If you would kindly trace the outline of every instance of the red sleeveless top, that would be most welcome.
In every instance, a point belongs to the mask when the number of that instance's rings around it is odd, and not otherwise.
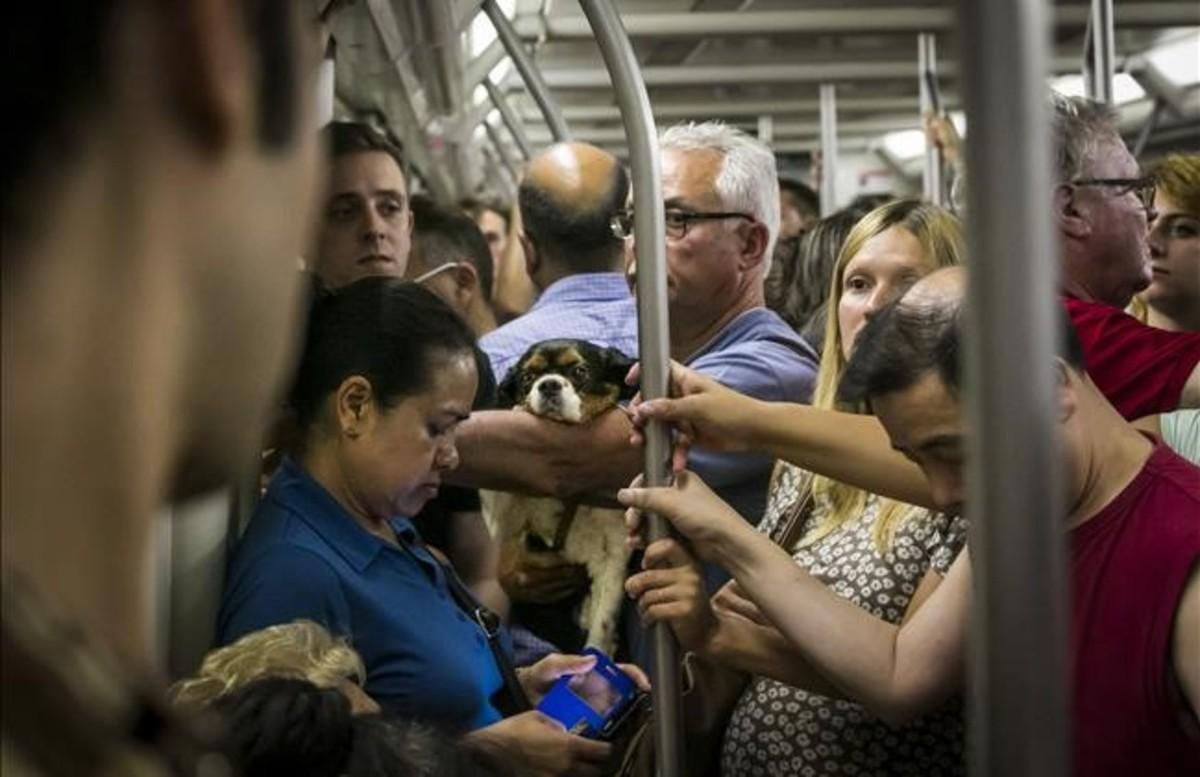
[[[1190,572],[1200,559],[1200,470],[1159,444],[1135,479],[1100,513],[1071,532],[1073,697],[1074,773],[1080,777],[1143,775],[1200,775],[1200,742],[1184,717],[1189,714],[1173,672],[1171,650],[1174,616]]]

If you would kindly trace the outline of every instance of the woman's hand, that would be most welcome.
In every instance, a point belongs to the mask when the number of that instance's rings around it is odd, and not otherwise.
[[[608,743],[587,739],[567,732],[560,723],[538,711],[534,710],[516,715],[474,732],[467,739],[482,751],[524,777],[600,777],[612,753],[612,747]]]
[[[641,476],[628,488],[618,492],[618,502],[627,507],[626,518],[630,546],[636,548],[644,547],[643,528],[643,512],[651,512],[667,518],[690,542],[697,556],[704,560],[717,560],[719,553],[728,550],[727,541],[741,532],[754,531],[736,511],[713,493],[698,475],[688,470],[677,473],[673,485],[653,488],[641,487]]]
[[[773,624],[769,621],[754,602],[747,597],[734,579],[722,586],[712,598],[711,602],[714,613],[718,615],[726,615],[733,616],[747,620],[757,625],[774,628]]]
[[[755,416],[757,401],[725,387],[714,380],[672,361],[670,367],[668,398],[642,400],[639,393],[627,408],[635,428],[630,441],[639,446],[645,441],[642,431],[646,423],[656,420],[671,424],[675,431],[675,442],[672,460],[673,471],[680,472],[686,468],[687,452],[692,444],[718,451],[736,452],[748,450],[749,421]],[[639,379],[640,365],[634,365],[626,379],[626,384],[635,384]]]
[[[594,668],[597,659],[591,655],[567,655],[554,653],[546,656],[531,666],[519,668],[517,674],[522,687],[532,704],[536,705],[560,677],[585,673]],[[630,664],[617,664],[630,677],[641,690],[646,691],[650,690],[650,684],[647,676],[638,666]]]
[[[716,621],[708,596],[698,562],[674,539],[654,541],[647,549],[643,562],[646,571],[633,575],[626,583],[626,591],[637,603],[642,622],[648,625],[659,622],[667,622],[685,650],[704,652],[716,628]]]

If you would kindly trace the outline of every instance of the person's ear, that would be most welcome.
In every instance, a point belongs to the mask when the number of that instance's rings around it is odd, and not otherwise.
[[[335,404],[338,429],[341,434],[352,439],[356,439],[370,429],[374,421],[373,408],[373,390],[371,384],[365,377],[358,375],[351,375],[340,384],[335,393]]]
[[[460,262],[449,272],[454,284],[453,292],[461,310],[465,308],[480,292],[480,282],[477,270],[470,262]]]
[[[189,3],[156,4],[151,17],[155,26],[151,46],[159,62],[167,98],[174,107],[178,124],[185,134],[204,151],[210,153],[222,151],[239,137],[253,135],[256,130],[255,84],[244,5],[236,0],[197,0]]]
[[[604,381],[619,386],[618,399],[632,399],[639,389],[637,385],[625,385],[625,377],[636,361],[616,348],[607,347],[602,350],[602,357],[604,365]]]
[[[1054,366],[1056,390],[1058,403],[1058,419],[1059,423],[1065,423],[1072,419],[1078,411],[1078,405],[1079,399],[1076,378],[1074,374],[1063,360],[1056,358]]]
[[[523,251],[526,273],[532,279],[540,268],[541,260],[536,248],[534,241],[523,231],[517,234]]]
[[[1091,231],[1091,224],[1080,204],[1076,196],[1078,188],[1067,184],[1060,184],[1055,189],[1053,197],[1053,212],[1059,230],[1069,237],[1079,239],[1087,236]]]
[[[408,206],[407,213],[407,220],[406,233],[411,240],[413,234],[415,219],[412,209]]]
[[[738,258],[738,267],[743,273],[760,266],[767,259],[766,252],[769,237],[769,233],[766,226],[758,221],[742,224],[744,237],[743,246]]]

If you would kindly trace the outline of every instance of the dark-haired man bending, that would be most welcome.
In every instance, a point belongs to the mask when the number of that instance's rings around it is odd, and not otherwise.
[[[1075,775],[1192,774],[1200,770],[1200,663],[1194,659],[1200,652],[1200,470],[1128,424],[1086,374],[1081,347],[1071,331],[1065,331],[1056,365],[1060,463],[1065,483],[1062,513],[1044,517],[1064,524],[1070,546],[1072,694]],[[789,683],[829,683],[895,726],[936,707],[962,687],[967,652],[967,621],[970,599],[970,555],[962,553],[938,587],[903,625],[883,623],[825,587],[764,536],[746,526],[691,473],[683,473],[673,488],[631,489],[621,495],[624,503],[665,515],[690,540],[697,553],[728,568],[745,594],[796,651],[778,656],[778,665],[803,666],[787,679]],[[964,510],[964,469],[968,432],[962,420],[960,316],[963,277],[957,269],[930,274],[864,328],[838,391],[846,403],[869,403],[895,449],[918,465],[929,486],[923,503],[954,514]],[[629,581],[630,592],[641,597],[649,621],[667,620],[681,634],[703,633],[695,646],[703,652],[745,629],[744,617],[696,628],[695,608],[673,607],[672,587],[691,564],[685,563],[669,571],[650,571]],[[672,379],[691,403],[723,404],[724,414],[747,412],[740,399],[679,368]],[[793,435],[781,405],[750,421],[781,436]],[[655,561],[687,559],[679,545],[661,543],[646,554]]]

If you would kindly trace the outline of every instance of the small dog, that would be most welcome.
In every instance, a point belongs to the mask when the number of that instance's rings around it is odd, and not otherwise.
[[[480,491],[484,517],[492,534],[501,545],[516,538],[529,550],[558,553],[564,561],[585,565],[590,581],[589,593],[580,610],[579,624],[587,633],[587,642],[611,655],[616,647],[616,633],[629,557],[622,511],[504,492]],[[509,372],[499,387],[499,404],[525,410],[543,418],[569,424],[583,423],[617,407],[618,400],[631,397],[636,389],[624,385],[624,378],[634,361],[614,348],[603,348],[582,340],[560,339],[541,342],[532,346]]]

